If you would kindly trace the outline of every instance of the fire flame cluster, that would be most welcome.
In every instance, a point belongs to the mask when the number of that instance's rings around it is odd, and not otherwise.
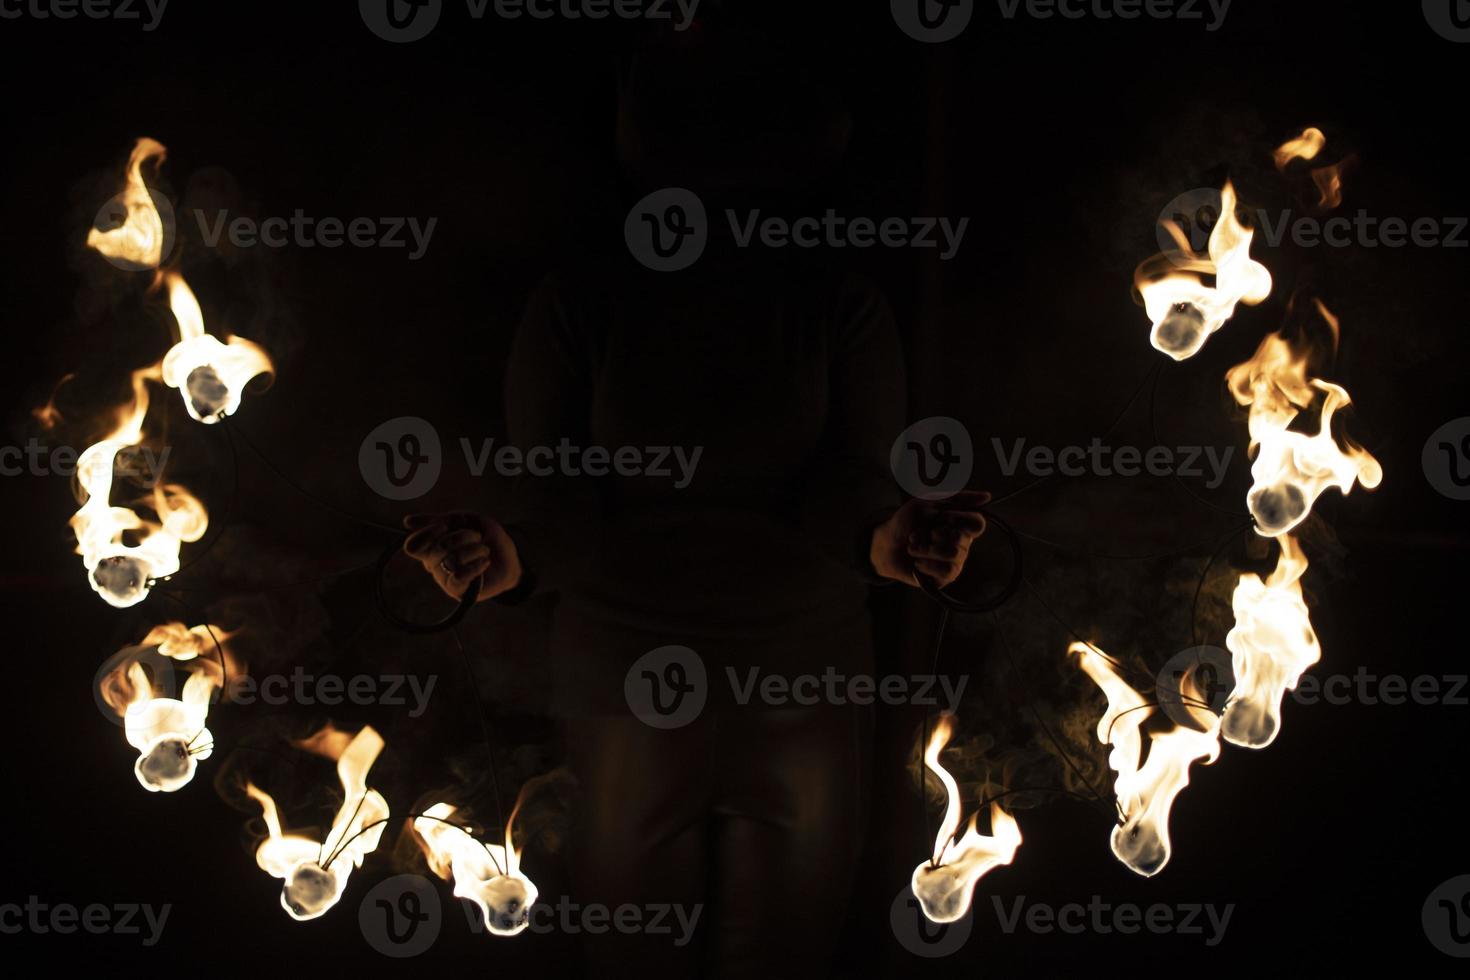
[[[126,608],[145,600],[153,583],[179,571],[181,545],[201,540],[209,525],[205,507],[182,486],[155,480],[150,505],[156,520],[112,502],[115,474],[121,454],[144,443],[151,383],[177,390],[191,418],[212,425],[237,412],[249,381],[274,369],[262,348],[239,336],[216,337],[207,330],[199,301],[177,269],[165,268],[169,227],[145,181],[145,168],[161,164],[167,152],[156,140],[138,140],[127,164],[125,186],[105,212],[118,219],[114,228],[90,230],[86,245],[123,269],[153,272],[152,290],[164,287],[177,328],[177,340],[158,363],[131,373],[131,400],[119,409],[108,433],[79,456],[78,481],[83,500],[71,523],[93,588],[111,605]],[[154,628],[141,643],[118,652],[99,671],[99,695],[122,721],[126,740],[139,754],[133,768],[141,786],[152,792],[172,793],[191,783],[199,763],[213,755],[213,737],[206,725],[210,706],[235,670],[221,641],[230,635],[215,627],[172,622]],[[330,725],[295,747],[333,760],[344,799],[323,839],[285,832],[275,798],[251,782],[245,794],[259,805],[267,834],[255,852],[258,867],[282,881],[281,905],[294,920],[319,918],[339,901],[351,875],[377,848],[392,812],[384,796],[369,785],[369,775],[386,743],[370,725],[350,736]],[[411,818],[416,840],[434,872],[455,883],[455,894],[479,906],[492,935],[513,936],[526,928],[538,890],[521,870],[512,832],[518,808],[506,824],[503,846],[481,843],[468,828],[450,821],[456,807],[440,802]],[[177,699],[166,682],[177,669],[188,675]],[[60,414],[50,405],[36,415],[52,425]],[[157,666],[151,675],[144,662],[152,656]],[[212,643],[217,660],[205,655]]]
[[[1252,358],[1228,371],[1225,381],[1238,404],[1246,408],[1253,461],[1247,504],[1258,535],[1278,542],[1276,569],[1264,577],[1248,571],[1239,577],[1232,600],[1235,623],[1226,638],[1236,682],[1220,715],[1208,709],[1209,699],[1188,674],[1180,682],[1181,705],[1189,724],[1173,722],[1124,678],[1119,663],[1091,643],[1072,642],[1067,653],[1104,694],[1108,704],[1095,729],[1099,743],[1108,745],[1119,821],[1110,834],[1113,853],[1124,865],[1144,876],[1156,875],[1170,859],[1169,815],[1175,800],[1188,784],[1191,765],[1217,761],[1223,740],[1249,749],[1267,747],[1279,734],[1281,702],[1322,654],[1300,586],[1309,564],[1292,531],[1305,521],[1321,494],[1333,486],[1346,495],[1358,484],[1371,491],[1382,482],[1382,467],[1369,452],[1332,434],[1333,419],[1351,400],[1344,387],[1308,375],[1308,357],[1278,333],[1265,338]],[[1233,315],[1238,303],[1257,304],[1268,298],[1273,283],[1269,271],[1248,255],[1253,233],[1237,220],[1235,188],[1227,181],[1221,192],[1222,208],[1203,257],[1192,252],[1180,229],[1172,228],[1180,249],[1141,264],[1135,279],[1150,321],[1152,346],[1178,361],[1192,357]],[[973,818],[965,836],[955,841],[960,805],[957,785],[938,759],[953,730],[946,715],[925,750],[924,763],[947,789],[948,808],[936,842],[936,857],[917,866],[910,885],[928,919],[948,923],[966,914],[979,879],[995,867],[1010,863],[1022,839],[1014,818],[992,803],[992,838],[978,835]],[[1284,172],[1291,161],[1316,159],[1326,142],[1320,130],[1309,129],[1274,151],[1276,166]],[[1313,169],[1322,208],[1341,203],[1341,165]],[[1337,342],[1340,323],[1322,303],[1315,304]],[[1315,432],[1303,431],[1298,418],[1316,406]]]
[[[92,587],[107,603],[123,609],[145,600],[153,583],[179,571],[181,545],[201,540],[209,525],[205,506],[180,485],[163,483],[155,477],[150,503],[156,519],[146,518],[130,507],[113,505],[114,475],[120,453],[143,444],[151,381],[179,390],[190,416],[208,424],[237,411],[245,385],[256,376],[273,370],[270,359],[257,345],[236,336],[222,341],[207,332],[198,301],[179,272],[163,268],[165,235],[164,221],[144,180],[144,166],[161,164],[167,151],[161,144],[146,138],[138,140],[128,162],[125,187],[116,200],[123,212],[122,224],[109,230],[91,229],[86,245],[123,267],[154,271],[154,288],[166,284],[170,308],[178,325],[178,340],[158,364],[133,372],[131,401],[119,410],[113,429],[79,456],[77,482],[84,501],[71,521]]]

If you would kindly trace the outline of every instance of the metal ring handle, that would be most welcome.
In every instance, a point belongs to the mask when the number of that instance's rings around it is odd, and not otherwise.
[[[396,553],[401,550],[402,537],[383,551],[378,560],[374,580],[374,592],[379,612],[396,630],[417,635],[434,634],[448,630],[457,625],[477,602],[481,587],[481,578],[477,577],[466,590],[455,609],[445,619],[432,623],[418,623],[401,618],[391,610],[384,594],[383,582],[387,567]]]
[[[970,613],[987,612],[997,609],[1011,599],[1020,588],[1023,572],[1023,554],[1019,537],[1003,520],[982,509],[988,526],[994,526],[1001,531],[1012,553],[1013,558],[1011,574],[1005,585],[995,594],[973,600],[963,600],[949,594],[930,577],[916,571],[914,575],[919,587],[924,594],[941,605],[955,612]]]

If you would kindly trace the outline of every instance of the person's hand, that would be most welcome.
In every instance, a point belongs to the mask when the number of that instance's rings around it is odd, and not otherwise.
[[[404,552],[422,565],[442,591],[453,598],[459,599],[478,577],[481,581],[478,599],[485,600],[515,588],[522,576],[520,557],[512,538],[498,522],[488,516],[469,512],[454,512],[437,515],[412,515],[404,519],[404,526],[411,531],[403,546]]]
[[[979,509],[991,500],[990,493],[966,491],[941,501],[911,500],[873,531],[869,558],[880,576],[917,586],[916,572],[929,578],[942,588],[959,577],[968,555],[971,544],[986,531],[987,521]]]

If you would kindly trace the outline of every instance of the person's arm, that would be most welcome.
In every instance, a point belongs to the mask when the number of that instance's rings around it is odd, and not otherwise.
[[[822,445],[808,477],[804,527],[828,554],[874,583],[894,581],[916,586],[915,572],[928,576],[943,587],[959,576],[972,542],[984,533],[986,522],[979,509],[990,499],[987,493],[962,492],[942,502],[911,500],[901,503],[890,464],[891,444],[904,427],[906,397],[903,354],[892,314],[881,294],[853,279],[842,286],[835,306],[829,378],[829,412]]]
[[[410,532],[403,549],[423,566],[443,591],[456,598],[478,578],[481,583],[479,598],[513,605],[540,591],[558,589],[587,558],[602,508],[594,480],[558,473],[534,475],[525,470],[515,485],[510,512],[503,522],[486,514],[468,511],[411,516],[404,521]],[[578,447],[588,446],[588,407],[591,396],[590,357],[581,329],[554,285],[547,281],[534,291],[517,331],[507,368],[505,388],[509,442],[526,454],[536,447],[556,447],[563,438]]]
[[[870,561],[872,533],[898,510],[901,501],[888,461],[890,444],[902,429],[905,410],[904,355],[893,316],[881,293],[854,278],[841,284],[830,312],[828,391],[828,412],[821,444],[807,472],[802,523],[805,533],[828,555],[871,582],[883,580]]]

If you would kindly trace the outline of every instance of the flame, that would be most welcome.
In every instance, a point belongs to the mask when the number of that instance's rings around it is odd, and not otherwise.
[[[977,815],[972,815],[963,838],[955,839],[962,809],[958,785],[952,775],[940,765],[939,756],[951,738],[953,730],[952,715],[942,715],[932,734],[924,755],[924,765],[939,778],[947,793],[947,807],[935,841],[935,855],[915,868],[911,878],[911,888],[926,917],[935,923],[948,923],[962,918],[969,909],[978,880],[995,868],[1012,863],[1022,840],[1018,823],[994,801],[990,809],[991,836],[982,836],[976,829]]]
[[[140,753],[133,770],[141,786],[152,792],[174,792],[191,782],[197,770],[197,763],[212,756],[213,736],[205,725],[209,707],[223,680],[223,670],[216,660],[198,659],[212,627],[201,625],[190,629],[176,622],[154,628],[140,645],[119,652],[117,667],[102,679],[102,695],[124,721],[125,740]],[[179,699],[162,696],[138,657],[155,649],[161,655],[187,664],[188,676]],[[229,636],[219,630],[216,636]]]
[[[442,878],[455,882],[454,895],[475,903],[492,935],[513,936],[528,928],[530,908],[539,896],[536,887],[519,869],[520,856],[514,848],[512,830],[520,801],[506,826],[504,847],[480,842],[465,829],[446,822],[455,812],[455,806],[441,802],[430,807],[412,823],[431,869]]]
[[[384,746],[382,737],[368,725],[346,742],[337,759],[337,770],[345,798],[324,841],[319,843],[303,836],[284,834],[275,802],[266,792],[249,783],[245,792],[260,804],[268,835],[255,854],[259,867],[285,882],[281,896],[282,907],[298,922],[317,918],[338,903],[352,869],[361,866],[367,855],[376,849],[389,815],[389,807],[380,793],[367,787],[367,774]],[[328,745],[341,746],[340,733],[329,727]],[[310,740],[301,747],[312,749],[323,742]]]
[[[1232,601],[1236,621],[1225,642],[1232,655],[1236,683],[1225,708],[1222,730],[1224,738],[1234,744],[1255,748],[1268,746],[1279,732],[1281,703],[1287,690],[1294,689],[1304,671],[1320,659],[1321,651],[1299,583],[1309,564],[1293,535],[1280,536],[1281,551],[1275,570],[1264,580],[1251,572],[1240,577]]]
[[[1310,161],[1316,158],[1325,145],[1326,139],[1323,133],[1315,127],[1308,127],[1297,137],[1284,143],[1274,151],[1273,156],[1276,168],[1284,173],[1289,163],[1298,159]],[[1342,173],[1347,161],[1337,164],[1316,168],[1311,171],[1311,176],[1319,192],[1319,206],[1331,210],[1342,203]]]
[[[273,367],[269,358],[259,346],[241,337],[231,337],[225,342],[206,332],[201,308],[193,292],[178,273],[169,271],[163,277],[168,289],[170,306],[179,327],[180,340],[166,353],[161,366],[163,384],[178,390],[191,417],[207,424],[234,413],[239,407],[245,385],[258,375],[270,372]]]
[[[1254,232],[1240,223],[1236,215],[1237,199],[1233,186],[1228,180],[1222,189],[1220,214],[1209,236],[1206,257],[1193,253],[1178,226],[1168,225],[1180,246],[1180,251],[1158,255],[1140,265],[1135,274],[1135,283],[1152,324],[1150,339],[1154,348],[1181,362],[1199,352],[1209,337],[1233,316],[1238,303],[1256,305],[1268,297],[1273,284],[1268,270],[1248,255]],[[1202,276],[1214,275],[1214,287],[1205,285]]]
[[[1111,834],[1112,850],[1119,860],[1140,875],[1153,876],[1166,865],[1172,853],[1167,821],[1174,801],[1189,782],[1189,768],[1196,760],[1210,765],[1219,756],[1219,718],[1186,701],[1191,717],[1204,727],[1203,731],[1178,725],[1163,731],[1149,731],[1147,760],[1143,759],[1144,723],[1156,714],[1156,708],[1121,678],[1112,661],[1093,646],[1075,641],[1067,650],[1107,697],[1108,705],[1096,728],[1098,741],[1112,746],[1108,765],[1117,772],[1114,788],[1122,821]]]
[[[147,521],[132,509],[111,504],[114,469],[118,453],[143,443],[142,427],[149,403],[147,381],[158,378],[157,367],[135,371],[132,376],[133,401],[120,411],[118,423],[111,433],[82,453],[77,462],[77,480],[85,499],[70,523],[77,538],[77,553],[81,555],[93,588],[107,603],[123,609],[146,599],[153,581],[178,572],[180,545],[201,539],[209,524],[204,506],[180,486],[159,484],[154,488],[152,501],[159,521]],[[124,537],[131,533],[138,541],[128,545]]]
[[[1370,453],[1351,444],[1340,450],[1330,431],[1333,414],[1351,402],[1347,390],[1326,381],[1307,378],[1307,357],[1295,353],[1282,335],[1274,334],[1264,340],[1252,358],[1228,371],[1227,382],[1238,404],[1249,407],[1249,432],[1255,457],[1247,503],[1260,535],[1273,538],[1292,530],[1305,519],[1320,494],[1332,486],[1347,494],[1358,481],[1370,491],[1382,481],[1382,467]],[[1289,429],[1301,410],[1311,406],[1320,392],[1324,396],[1316,434],[1309,434]],[[1336,320],[1327,315],[1336,332]]]
[[[125,188],[116,199],[126,212],[121,226],[105,232],[93,228],[89,233],[86,244],[109,258],[120,260],[144,269],[158,267],[162,260],[165,235],[163,220],[144,181],[142,172],[145,164],[155,160],[160,166],[166,157],[166,147],[151,139],[143,137],[137,141],[128,161]]]
[[[76,472],[85,501],[71,522],[93,587],[111,606],[128,607],[145,600],[153,583],[178,571],[181,544],[200,540],[208,529],[207,510],[184,487],[155,480],[151,503],[158,520],[147,521],[131,508],[114,506],[111,501],[114,468],[119,452],[143,443],[143,424],[149,407],[148,382],[158,382],[179,390],[189,415],[200,422],[212,423],[238,410],[246,383],[274,368],[262,348],[244,338],[230,337],[224,342],[207,332],[199,302],[178,271],[161,271],[158,280],[167,285],[169,304],[178,324],[179,338],[158,364],[132,373],[132,401],[122,409],[115,430],[81,454]],[[110,258],[121,258],[144,267],[157,268],[162,260],[163,221],[141,177],[144,162],[165,159],[165,147],[146,137],[138,142],[129,161],[127,186],[121,197],[128,213],[124,226],[105,233],[92,230],[86,244]],[[43,422],[54,423],[59,416],[52,404],[36,413]],[[132,545],[124,540],[129,534],[138,540]]]
[[[1326,144],[1326,138],[1320,129],[1313,127],[1306,127],[1299,136],[1285,142],[1272,153],[1276,168],[1280,171],[1284,171],[1289,163],[1297,159],[1309,161],[1314,160]]]

